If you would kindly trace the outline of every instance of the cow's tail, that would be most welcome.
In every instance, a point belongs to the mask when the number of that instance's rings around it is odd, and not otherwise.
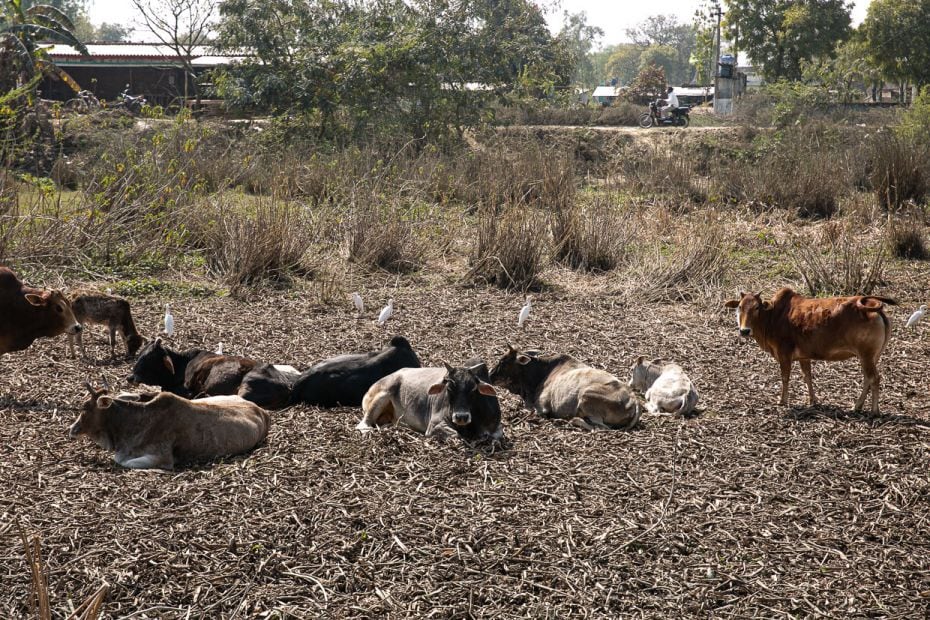
[[[858,299],[856,304],[858,309],[868,312],[879,312],[883,310],[884,305],[896,306],[899,304],[895,299],[882,296],[870,295],[868,296],[864,296]],[[878,303],[867,303],[868,300],[874,300]]]

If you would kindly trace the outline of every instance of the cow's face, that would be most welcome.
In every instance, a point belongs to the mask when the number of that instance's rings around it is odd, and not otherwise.
[[[520,386],[525,374],[525,367],[533,360],[527,353],[518,351],[508,344],[508,351],[498,362],[491,371],[489,377],[491,383],[509,390],[516,393],[520,391]]]
[[[135,355],[138,351],[144,344],[145,340],[141,335],[135,334],[127,337],[127,349],[129,355]]]
[[[163,346],[160,337],[143,348],[134,366],[131,374],[126,379],[131,384],[137,384],[144,383],[149,385],[170,386],[176,384],[174,365],[167,351]]]
[[[451,419],[452,424],[456,426],[466,426],[472,423],[472,413],[473,405],[477,405],[477,399],[483,396],[496,397],[496,393],[493,387],[479,378],[477,374],[479,367],[469,368],[454,368],[446,364],[447,373],[441,382],[433,385],[427,390],[431,396],[445,392],[449,400]]]
[[[770,303],[762,300],[760,292],[755,294],[740,292],[740,300],[730,300],[725,303],[725,307],[730,308],[735,310],[736,319],[740,335],[744,337],[748,337],[752,335],[752,330],[757,321],[760,314],[771,307]]]
[[[647,361],[646,363],[644,356],[639,356],[634,361],[630,369],[630,375],[629,386],[641,391],[645,390],[648,386],[648,373],[650,365]]]
[[[75,318],[68,298],[58,290],[51,290],[36,294],[28,294],[24,296],[28,303],[45,311],[52,319],[53,326],[57,326],[61,329],[53,330],[59,333],[77,334],[82,331],[82,327]]]
[[[74,438],[84,435],[88,437],[99,444],[107,437],[103,425],[104,412],[112,405],[113,399],[106,395],[107,389],[96,389],[89,383],[84,384],[89,392],[89,396],[83,405],[83,409],[77,420],[69,427],[69,437]]]

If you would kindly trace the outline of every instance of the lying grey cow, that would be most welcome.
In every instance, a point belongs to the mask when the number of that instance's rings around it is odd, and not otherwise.
[[[481,362],[467,367],[423,368],[403,368],[377,381],[365,394],[362,405],[363,418],[356,428],[364,432],[379,425],[399,422],[427,436],[443,438],[457,434],[467,440],[500,439],[502,435],[500,406],[494,389],[487,381],[487,367]]]
[[[641,415],[640,406],[634,394],[616,377],[605,371],[593,368],[568,355],[540,354],[534,351],[520,351],[508,346],[508,351],[501,359],[490,374],[491,383],[501,386],[522,397],[526,405],[543,417],[566,419],[576,425],[590,430],[594,427],[620,429],[629,429],[636,425]]]
[[[115,398],[106,395],[107,389],[95,389],[88,383],[89,399],[84,403],[82,412],[70,428],[69,434],[73,438],[85,435],[104,449],[114,451],[114,460],[124,467],[142,469],[156,468],[171,469],[178,463],[210,459],[247,452],[265,439],[270,423],[269,415],[260,407],[237,396],[220,396],[190,400],[168,392],[143,394],[137,396],[125,395]]]
[[[632,365],[629,385],[635,389],[645,393],[647,411],[651,413],[667,413],[685,415],[693,411],[698,401],[698,394],[692,382],[679,365],[656,358],[650,362],[645,361],[644,356],[639,356]]]

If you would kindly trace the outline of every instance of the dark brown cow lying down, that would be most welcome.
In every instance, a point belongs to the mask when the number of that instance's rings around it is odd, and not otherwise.
[[[782,384],[781,405],[788,406],[788,389],[792,362],[799,361],[808,388],[810,405],[817,404],[812,383],[811,360],[839,361],[857,357],[860,361],[864,378],[863,389],[855,404],[855,410],[861,410],[868,392],[872,392],[872,411],[878,414],[880,377],[877,364],[891,334],[890,323],[883,309],[885,304],[896,305],[896,301],[885,297],[865,296],[822,298],[805,298],[789,288],[783,288],[769,301],[763,301],[760,294],[740,293],[740,299],[727,301],[724,307],[737,309],[740,336],[754,338],[764,350],[771,354],[779,362]]]
[[[34,288],[23,284],[9,268],[0,266],[0,355],[7,352],[18,351],[28,348],[39,337],[54,337],[64,333],[73,334],[81,333],[82,328],[74,316],[68,299],[59,291]]]
[[[189,400],[168,392],[145,395],[137,400],[107,396],[105,389],[95,389],[87,383],[90,396],[83,406],[83,411],[68,432],[73,439],[84,434],[104,449],[115,451],[114,460],[123,467],[145,469],[152,468],[173,469],[176,464],[209,460],[250,451],[266,438],[271,418],[262,408],[237,396],[221,396]]]

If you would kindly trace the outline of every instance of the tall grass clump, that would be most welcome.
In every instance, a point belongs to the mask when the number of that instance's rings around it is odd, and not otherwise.
[[[922,213],[917,209],[913,209],[910,213],[897,217],[889,216],[887,229],[891,253],[898,258],[913,260],[927,260],[930,256],[925,241],[923,230]]]
[[[626,293],[631,297],[645,302],[688,301],[707,298],[721,286],[727,270],[727,248],[719,237],[719,226],[713,221],[705,221],[677,231],[672,242],[662,241],[650,241],[640,248],[640,253],[627,275]]]
[[[398,204],[381,204],[375,195],[358,198],[351,206],[347,219],[345,236],[348,260],[368,269],[379,269],[399,273],[414,271],[420,268],[425,261],[426,247],[423,239],[418,233],[418,227],[422,224],[414,209],[404,207]]]
[[[554,245],[553,256],[556,261],[578,270],[594,272],[606,272],[617,268],[628,251],[628,247],[636,232],[635,221],[631,211],[621,211],[609,195],[596,194],[588,205],[576,202],[563,209],[552,212],[550,216],[550,227]]]
[[[887,253],[884,240],[876,243],[857,238],[846,226],[832,222],[824,227],[818,238],[807,235],[796,235],[788,244],[786,252],[803,281],[810,296],[827,295],[843,295],[872,294],[884,281]]]
[[[875,191],[881,206],[889,211],[898,210],[908,202],[921,203],[927,194],[928,184],[924,169],[930,150],[927,145],[891,132],[881,132],[872,140],[872,162],[871,184]]]
[[[486,208],[478,212],[477,227],[470,257],[469,279],[507,289],[526,290],[539,285],[539,275],[545,266],[549,241],[544,218],[530,209],[513,207],[499,213],[492,209]]]
[[[309,248],[308,231],[299,208],[292,204],[274,200],[261,200],[248,205],[225,202],[217,202],[208,210],[198,209],[193,211],[190,227],[193,232],[192,241],[203,250],[207,271],[228,286],[234,294],[246,287],[263,282],[283,282],[292,271],[305,272],[307,267],[303,262]]]

